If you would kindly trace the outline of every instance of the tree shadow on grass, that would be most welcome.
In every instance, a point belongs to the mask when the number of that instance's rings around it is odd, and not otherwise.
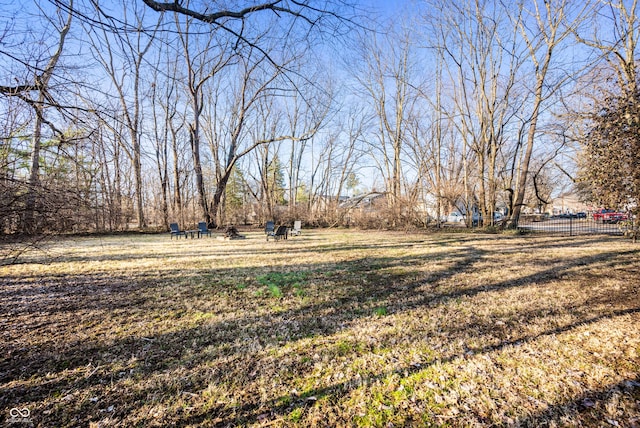
[[[38,277],[37,285],[33,285],[33,280],[20,277],[5,277],[0,297],[3,304],[0,310],[0,315],[8,317],[21,314],[34,314],[48,317],[63,312],[71,314],[88,310],[110,311],[129,308],[137,310],[166,309],[177,303],[174,299],[159,302],[154,294],[163,290],[167,293],[177,286],[186,294],[204,294],[203,298],[214,290],[208,287],[196,292],[195,286],[182,284],[191,280],[213,276],[225,279],[231,275],[242,277],[249,274],[253,277],[265,272],[280,272],[279,267],[242,269],[239,276],[236,269],[201,270],[188,274],[180,270],[163,272],[162,279],[155,276],[131,278],[124,276],[100,274],[60,275]],[[316,264],[294,264],[295,271],[309,272],[312,278],[339,284],[319,303],[306,304],[278,313],[274,317],[284,319],[313,316],[309,314],[329,308],[339,308],[352,302],[363,301],[363,297],[375,296],[384,297],[398,292],[393,283],[412,273],[389,274],[383,283],[372,280],[378,277],[377,271],[390,267],[402,265],[408,260],[418,263],[427,261],[425,257],[408,256],[403,258],[385,257],[357,259],[349,262],[323,263],[320,270]],[[442,253],[436,256],[430,254],[429,259],[446,258],[452,263],[446,270],[440,273],[441,278],[464,270],[477,260],[477,256],[453,255]],[[272,322],[271,315],[248,315],[246,321],[252,324],[264,325],[259,320],[266,317]],[[371,281],[366,287],[361,282],[349,287],[348,281],[357,282],[357,278],[364,280],[368,276]],[[223,281],[217,287],[228,287],[227,283]],[[327,265],[332,266],[332,271],[326,272]],[[322,293],[328,290],[318,290]]]
[[[154,283],[151,277],[139,277],[134,279],[126,275],[109,274],[105,272],[96,274],[60,275],[40,275],[36,277],[12,276],[6,276],[2,278],[0,293],[0,300],[3,304],[0,308],[0,316],[9,316],[23,314],[52,315],[61,312],[73,312],[89,309],[101,309],[112,310],[143,305],[147,300],[144,295]]]
[[[545,410],[529,417],[523,418],[517,421],[519,426],[528,427],[545,427],[566,425],[566,420],[576,421],[580,426],[610,426],[637,427],[640,423],[640,409],[637,405],[640,401],[640,375],[597,390],[591,390],[569,401],[550,406]],[[615,415],[621,405],[625,407],[628,413],[621,415]],[[609,420],[603,420],[602,416],[610,413],[615,413],[604,417]]]
[[[290,395],[275,398],[266,403],[254,402],[247,403],[233,409],[233,415],[221,416],[229,413],[229,409],[222,406],[199,413],[192,414],[180,421],[176,426],[190,426],[199,425],[210,419],[217,418],[216,426],[234,426],[255,423],[263,420],[284,417],[296,408],[311,406],[318,400],[325,399],[334,402],[364,384],[373,384],[394,375],[405,377],[429,368],[432,364],[446,364],[462,358],[470,358],[476,355],[485,355],[512,347],[516,347],[531,343],[544,337],[549,337],[564,333],[608,319],[640,313],[640,307],[614,311],[610,313],[582,320],[578,322],[547,330],[535,335],[524,336],[475,351],[451,355],[444,358],[439,358],[429,361],[421,361],[411,365],[359,379],[358,382],[347,381],[307,391],[302,396],[294,397]],[[590,391],[573,401],[550,407],[547,411],[521,421],[523,426],[546,426],[546,422],[553,419],[559,420],[568,411],[573,412],[585,410],[580,408],[586,398],[600,401],[604,401],[603,397],[609,395],[613,391],[618,391],[622,387],[633,390],[636,395],[640,394],[640,384],[637,377],[634,382],[623,382],[606,390],[600,391]]]
[[[177,239],[170,243],[172,250],[158,252],[148,251],[134,252],[128,251],[119,253],[115,252],[106,254],[94,251],[83,254],[66,254],[56,255],[44,246],[39,253],[32,255],[23,255],[16,264],[49,264],[57,262],[73,263],[78,262],[86,263],[97,262],[103,263],[125,261],[181,259],[190,258],[196,260],[204,256],[227,257],[237,257],[245,251],[253,256],[278,256],[288,253],[310,254],[340,251],[361,251],[374,249],[387,250],[409,248],[416,245],[425,243],[429,236],[424,234],[419,238],[404,239],[401,243],[379,241],[373,244],[336,242],[335,244],[320,242],[311,244],[299,238],[282,241],[265,242],[263,236],[257,235],[241,241],[233,241],[233,248],[227,248],[228,243],[208,238],[196,239]],[[153,242],[145,241],[143,246],[153,248]],[[449,242],[459,242],[461,239],[453,239]],[[112,244],[107,244],[106,248],[111,248]],[[115,248],[123,244],[113,244]],[[207,246],[211,248],[211,252],[207,252]]]
[[[1,387],[2,405],[16,404],[23,400],[37,402],[55,391],[86,390],[102,385],[105,379],[133,379],[132,372],[145,378],[180,367],[189,368],[204,364],[222,369],[231,361],[243,361],[262,354],[264,349],[277,349],[282,343],[291,344],[311,336],[329,336],[343,330],[358,319],[371,316],[371,298],[388,306],[391,312],[442,305],[461,297],[471,297],[485,291],[494,291],[543,283],[560,278],[568,271],[578,266],[613,264],[618,253],[606,253],[563,261],[541,272],[513,280],[460,288],[456,290],[437,289],[440,282],[473,269],[476,262],[484,260],[490,255],[484,250],[470,247],[462,251],[400,257],[381,257],[342,261],[333,265],[340,275],[328,281],[333,286],[340,284],[341,288],[322,300],[287,309],[262,313],[251,313],[217,322],[181,327],[177,331],[141,336],[128,336],[112,341],[95,340],[69,343],[60,353],[46,342],[36,349],[12,349],[12,358],[0,360],[1,383],[31,379],[33,386]],[[213,414],[218,414],[230,424],[255,421],[264,411],[265,403],[247,402],[231,418],[224,406],[181,419],[180,424],[185,425],[206,421]],[[103,311],[125,307],[130,296],[147,287],[146,281],[134,282],[127,288],[118,290],[110,303],[107,294],[90,303],[90,293],[85,295],[88,301],[79,302],[70,312],[92,308],[99,302]],[[410,264],[433,263],[435,259],[449,262],[441,271],[429,273],[425,279],[412,280],[411,272],[378,274],[380,270]],[[350,382],[310,391],[314,395],[339,397],[355,387]],[[240,334],[249,337],[262,338],[265,343],[258,344],[259,352],[247,351],[247,343],[237,340]],[[526,336],[473,352],[487,352],[534,339]],[[266,405],[270,412],[280,414],[290,407],[278,403],[288,397],[280,397]],[[87,372],[100,365],[104,367],[91,375],[63,375],[65,371],[88,366]],[[195,376],[185,388],[196,390],[207,388],[206,381]],[[96,407],[76,416],[85,422],[99,415]],[[135,412],[140,403],[127,403],[119,417]],[[312,264],[298,264],[295,269],[312,272],[318,268]],[[134,360],[123,367],[111,363],[108,359],[127,360],[133,356]],[[131,302],[133,307],[150,305],[149,299]],[[416,291],[426,286],[431,288],[428,295],[421,295]],[[139,398],[144,403],[145,395],[156,392],[142,390]],[[452,333],[464,326],[443,326]],[[358,283],[357,277],[369,277],[366,284]],[[27,368],[21,366],[24,360],[30,360]],[[225,275],[225,270],[213,270],[217,274]],[[254,269],[254,276],[265,269]],[[240,375],[232,371],[229,376]],[[615,312],[603,316],[615,316]],[[410,367],[408,371],[418,370]]]
[[[34,377],[55,378],[57,374],[86,366],[98,366],[122,353],[136,356],[140,361],[131,368],[147,374],[167,368],[166,361],[179,361],[187,350],[196,352],[210,346],[219,346],[226,355],[243,355],[243,343],[234,343],[239,330],[254,337],[267,337],[271,342],[289,341],[312,336],[330,335],[342,329],[355,318],[372,315],[370,312],[354,310],[371,296],[392,296],[396,291],[391,282],[400,280],[402,275],[394,275],[383,283],[373,283],[366,287],[356,286],[342,286],[327,298],[316,303],[304,304],[282,311],[259,314],[250,313],[239,319],[227,319],[163,334],[150,334],[144,337],[129,336],[115,340],[69,340],[64,331],[78,321],[72,314],[97,310],[105,316],[115,311],[124,312],[126,322],[135,322],[130,317],[138,313],[143,320],[145,311],[171,308],[175,301],[154,304],[154,299],[145,294],[150,288],[162,290],[162,283],[150,284],[144,280],[128,281],[126,277],[78,276],[66,275],[47,279],[51,282],[48,287],[31,288],[19,278],[14,278],[15,283],[4,289],[0,297],[4,304],[0,315],[9,318],[19,315],[31,315],[39,320],[24,326],[12,326],[20,334],[33,334],[34,330],[42,327],[59,329],[64,343],[47,340],[36,346],[24,346],[7,339],[0,346],[3,357],[0,361],[0,382],[4,384]],[[31,387],[0,388],[2,399],[1,404],[6,404],[9,397],[36,400],[43,392],[68,390],[96,385],[98,381],[96,376],[90,378],[47,380],[45,391],[38,385]],[[341,262],[333,266],[340,271],[346,269],[350,275],[360,276],[402,262],[394,257],[393,258],[361,259],[351,262]],[[443,275],[467,269],[475,259],[458,255],[448,257],[453,260],[453,269],[448,269]],[[295,265],[303,271],[313,271],[315,264]],[[66,314],[67,325],[54,317],[62,313]],[[273,331],[280,332],[281,336],[277,341],[270,337]],[[196,349],[185,349],[184,343],[195,343]],[[185,278],[182,272],[174,272],[175,278]],[[164,277],[165,284],[172,284],[172,277]],[[224,270],[216,270],[216,274],[225,275]],[[254,276],[264,269],[254,269]],[[159,346],[163,352],[154,353]],[[329,313],[328,317],[318,316]]]

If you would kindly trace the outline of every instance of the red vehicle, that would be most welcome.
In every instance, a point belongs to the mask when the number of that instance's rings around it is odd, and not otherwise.
[[[627,214],[610,209],[601,209],[593,212],[593,219],[595,222],[606,223],[618,223],[616,222],[627,220]]]

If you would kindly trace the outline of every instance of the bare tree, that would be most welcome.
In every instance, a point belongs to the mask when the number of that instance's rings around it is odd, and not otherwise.
[[[365,95],[371,104],[372,113],[377,123],[376,130],[371,137],[371,152],[375,154],[374,159],[385,179],[389,205],[392,212],[391,221],[395,222],[399,215],[403,178],[403,154],[407,140],[407,128],[414,114],[418,92],[414,89],[420,86],[415,80],[415,74],[413,52],[414,45],[407,30],[400,35],[391,33],[384,35],[365,35],[362,44],[362,62],[364,69],[360,71],[356,77]]]
[[[126,214],[123,210],[123,176],[127,172],[120,161],[125,159],[122,150],[122,144],[117,141],[117,137],[121,132],[114,133],[101,122],[96,125],[92,143],[93,157],[99,168],[97,180],[100,190],[96,192],[96,206],[100,207],[102,220],[97,229],[112,231],[120,229],[125,221]]]
[[[143,106],[141,94],[142,75],[145,64],[145,58],[152,48],[160,22],[159,19],[147,34],[143,11],[136,9],[128,9],[128,0],[123,0],[124,21],[137,30],[135,31],[112,32],[110,28],[104,26],[100,27],[85,23],[85,28],[92,41],[92,50],[94,57],[108,75],[120,104],[122,119],[125,123],[129,142],[125,143],[126,139],[122,139],[123,148],[131,162],[134,174],[136,206],[138,227],[143,228],[147,226],[144,214],[144,192],[142,168],[142,110]],[[102,14],[103,12],[96,3],[97,13]],[[129,13],[134,13],[130,18]]]
[[[549,79],[549,73],[552,68],[556,52],[569,37],[574,34],[581,21],[585,19],[586,13],[591,7],[591,3],[586,1],[579,4],[566,0],[536,1],[530,2],[518,2],[516,10],[510,9],[512,21],[518,26],[520,35],[526,46],[533,70],[534,84],[532,90],[533,96],[528,115],[525,121],[527,125],[526,140],[518,177],[513,210],[510,221],[510,226],[514,227],[517,223],[523,206],[529,172],[529,166],[532,158],[538,131],[538,124],[543,112],[544,103],[561,88],[568,78],[566,75],[562,77],[554,76],[553,80]]]
[[[256,185],[254,197],[258,203],[260,223],[275,219],[275,207],[277,202],[274,197],[276,193],[275,185],[277,181],[272,178],[276,174],[281,174],[281,164],[277,158],[282,141],[278,140],[273,142],[259,145],[253,152],[253,162],[256,167],[249,172]],[[251,131],[251,141],[267,141],[275,137],[283,127],[283,112],[277,107],[275,97],[264,98],[256,103],[255,110],[256,124]]]
[[[27,65],[33,74],[31,81],[13,86],[0,86],[0,93],[6,96],[17,97],[33,108],[35,119],[32,141],[31,155],[24,212],[20,229],[23,233],[32,234],[39,231],[36,218],[37,204],[40,192],[40,173],[41,149],[43,134],[43,128],[46,124],[57,134],[59,138],[63,138],[62,132],[53,125],[46,117],[45,111],[48,106],[56,105],[51,93],[50,82],[63,52],[66,38],[71,26],[72,14],[64,12],[58,7],[54,17],[49,18],[49,22],[58,32],[57,45],[43,68]]]
[[[169,147],[174,146],[174,156],[177,156],[177,135],[177,131],[182,125],[175,125],[176,121],[181,118],[178,113],[179,87],[178,89],[177,69],[178,63],[175,58],[171,58],[168,53],[164,59],[165,63],[162,67],[163,57],[159,55],[154,70],[154,77],[151,87],[152,119],[153,131],[152,129],[154,151],[158,178],[160,182],[162,222],[165,229],[169,230],[169,195],[170,185],[169,162]],[[174,181],[178,201],[179,199],[180,181],[178,179]],[[162,80],[161,68],[169,78]]]
[[[343,156],[342,148],[339,143],[340,139],[340,133],[333,131],[319,138],[313,139],[310,145],[312,170],[310,174],[309,187],[310,194],[308,205],[309,221],[313,223],[327,225],[337,223],[336,215],[340,196],[334,178],[336,172],[340,167],[340,160]]]
[[[206,39],[202,43],[199,29],[193,22],[193,18],[188,17],[183,24],[179,18],[180,14],[176,14],[175,21],[183,51],[183,56],[186,66],[187,80],[186,84],[190,98],[191,104],[189,131],[189,137],[198,196],[203,218],[208,224],[212,224],[212,215],[209,211],[209,206],[203,174],[203,168],[201,158],[201,118],[204,106],[204,92],[207,88],[206,84],[218,74],[232,59],[234,55],[231,47],[223,40],[216,37],[214,33],[204,32]]]
[[[224,120],[223,127],[227,129],[225,142],[219,141],[212,147],[218,154],[214,156],[221,163],[217,167],[219,171],[215,190],[211,204],[210,212],[218,215],[225,189],[237,161],[260,146],[274,142],[289,140],[300,141],[308,139],[319,129],[319,123],[313,123],[303,132],[295,136],[290,133],[279,133],[276,128],[266,136],[257,138],[251,138],[251,121],[257,120],[260,116],[256,114],[256,110],[266,99],[279,95],[286,80],[282,80],[283,74],[280,68],[264,69],[264,54],[257,50],[250,47],[248,52],[238,57],[238,63],[235,68],[237,79],[237,87],[230,88],[233,90],[227,103],[220,103],[219,107],[223,108],[227,105],[231,106],[228,114],[219,116],[218,120]]]
[[[638,16],[638,0],[627,1],[623,0],[602,0],[599,8],[595,9],[590,24],[583,29],[576,29],[576,36],[580,42],[598,51],[602,54],[610,69],[614,71],[619,89],[623,92],[634,93],[638,86],[636,57],[637,57],[640,18]],[[609,24],[605,26],[597,25],[599,20],[604,20]],[[604,28],[608,29],[606,34],[600,34]]]
[[[437,1],[432,4],[428,21],[434,27],[431,45],[451,79],[455,93],[449,107],[440,100],[435,101],[436,107],[444,112],[456,126],[469,150],[473,154],[478,197],[479,211],[487,224],[494,222],[492,214],[495,209],[498,189],[499,154],[508,141],[507,131],[517,112],[515,88],[523,60],[517,49],[515,24],[509,27],[504,11],[490,2],[479,1],[451,4]],[[467,182],[469,174],[464,174]]]
[[[367,119],[354,105],[349,110],[346,116],[345,130],[341,130],[342,138],[338,139],[343,142],[338,146],[338,152],[334,155],[336,159],[336,183],[331,187],[335,187],[336,203],[337,205],[344,190],[350,187],[349,181],[354,179],[358,170],[360,160],[363,156],[364,152],[361,147],[363,135]]]
[[[326,70],[310,62],[306,62],[299,65],[300,73],[306,70],[307,78],[295,78],[295,86],[299,89],[290,96],[280,101],[283,112],[283,126],[287,127],[294,138],[289,143],[283,154],[283,166],[287,177],[287,199],[289,216],[298,216],[301,206],[297,206],[299,197],[308,200],[307,187],[303,180],[305,161],[307,157],[310,142],[308,138],[300,139],[299,136],[305,134],[312,128],[321,123],[323,128],[330,126],[341,126],[337,123],[331,123],[331,116],[335,114],[333,110],[333,103],[336,96],[332,80],[332,76],[326,75]]]

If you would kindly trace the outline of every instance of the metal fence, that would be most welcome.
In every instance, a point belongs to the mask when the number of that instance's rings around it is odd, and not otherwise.
[[[529,231],[555,233],[570,236],[590,234],[623,235],[625,231],[623,222],[619,223],[611,223],[595,222],[592,218],[560,217],[552,217],[548,218],[537,216],[521,216],[518,223],[518,229],[525,231]]]

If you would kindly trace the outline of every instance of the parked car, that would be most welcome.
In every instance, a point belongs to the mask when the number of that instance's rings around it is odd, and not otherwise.
[[[447,216],[446,221],[450,223],[464,223],[465,221],[465,216],[462,214],[458,212],[452,212]]]
[[[572,219],[579,218],[578,214],[576,213],[569,212],[566,212],[562,213],[556,214],[551,217],[553,219]]]
[[[616,222],[627,220],[627,214],[610,209],[600,209],[593,213],[593,220],[597,222],[604,223],[618,223]]]

